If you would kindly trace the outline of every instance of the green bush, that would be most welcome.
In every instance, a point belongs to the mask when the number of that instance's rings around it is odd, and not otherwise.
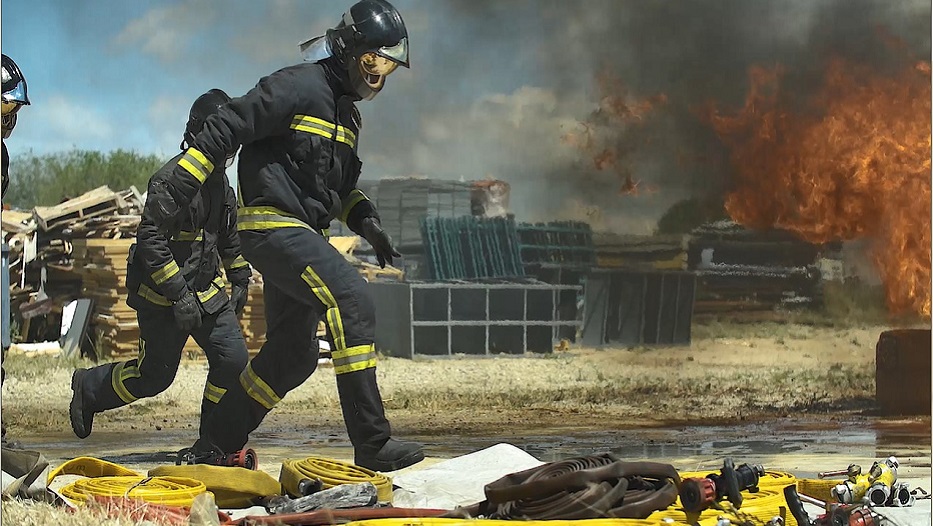
[[[163,165],[166,160],[154,155],[144,155],[132,151],[118,150],[107,153],[95,151],[74,150],[66,152],[38,155],[29,152],[12,157],[10,168],[10,186],[4,198],[4,202],[21,209],[28,209],[38,206],[50,206],[75,197],[105,184],[115,191],[125,190],[134,184],[141,192],[145,191],[148,180],[155,171]]]

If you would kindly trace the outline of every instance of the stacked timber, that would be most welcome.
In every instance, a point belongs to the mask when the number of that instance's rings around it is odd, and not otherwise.
[[[637,271],[680,271],[685,269],[687,264],[687,257],[684,245],[684,237],[680,235],[629,235],[603,232],[593,234],[593,244],[596,255],[596,265],[601,268],[619,269]]]
[[[75,239],[73,243],[73,272],[82,279],[82,297],[93,299],[92,316],[89,325],[89,330],[97,339],[99,352],[104,355],[97,358],[116,357],[136,353],[138,348],[139,330],[136,318],[136,312],[126,304],[126,272],[128,250],[134,239]]]
[[[766,311],[781,307],[808,306],[821,302],[820,274],[817,264],[820,247],[799,239],[789,232],[780,230],[756,231],[747,229],[731,221],[719,221],[699,227],[690,233],[688,245],[688,267],[698,275],[698,284],[695,308],[697,313],[732,311]]]

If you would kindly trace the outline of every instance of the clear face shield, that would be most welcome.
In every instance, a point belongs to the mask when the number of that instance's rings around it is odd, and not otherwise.
[[[238,149],[228,156],[225,161],[225,169],[230,167],[234,164],[236,156],[240,150],[240,148],[238,148]]]
[[[17,120],[17,113],[23,105],[18,103],[4,101],[0,105],[2,108],[2,119],[0,119],[0,125],[2,125],[2,136],[4,139],[9,137],[15,127]]]

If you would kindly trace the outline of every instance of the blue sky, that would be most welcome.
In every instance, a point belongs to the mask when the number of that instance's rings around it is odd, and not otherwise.
[[[375,100],[359,103],[364,122],[360,143],[364,179],[416,175],[454,179],[501,178],[513,184],[513,209],[527,217],[545,207],[551,215],[596,203],[636,230],[645,229],[668,204],[707,184],[701,171],[685,172],[671,163],[676,151],[697,142],[695,126],[674,118],[653,152],[637,161],[636,176],[660,184],[659,194],[620,202],[615,179],[576,179],[592,167],[580,153],[559,139],[598,109],[600,103],[594,79],[606,67],[623,81],[634,98],[665,92],[673,105],[683,108],[705,99],[741,101],[748,66],[754,63],[808,65],[828,50],[866,54],[863,37],[877,24],[885,24],[928,59],[930,42],[930,3],[923,0],[783,0],[779,2],[724,0],[685,2],[678,0],[395,0],[409,29],[412,69],[395,72]],[[334,25],[353,1],[314,0],[3,0],[0,10],[0,47],[22,67],[33,105],[23,110],[14,135],[6,141],[12,155],[29,150],[39,154],[76,148],[107,151],[122,148],[169,157],[177,152],[190,103],[204,91],[218,86],[234,96],[247,92],[261,76],[298,61],[297,43]]]

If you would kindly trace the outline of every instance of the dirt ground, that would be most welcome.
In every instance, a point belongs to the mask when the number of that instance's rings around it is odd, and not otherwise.
[[[412,360],[380,357],[378,372],[380,387],[394,431],[399,434],[485,434],[508,427],[523,429],[566,427],[605,428],[693,422],[707,423],[785,416],[792,413],[871,412],[874,398],[874,346],[884,326],[840,328],[776,323],[714,323],[696,326],[690,347],[592,349],[576,348],[547,355],[519,357],[462,357]],[[2,389],[3,420],[11,436],[27,439],[32,435],[69,429],[67,409],[71,394],[69,380],[73,367],[92,364],[46,357],[32,358],[13,352],[6,361],[7,377]],[[118,431],[196,429],[207,362],[185,361],[180,368],[174,384],[162,395],[96,416],[94,430]],[[307,382],[287,395],[263,423],[265,430],[297,426],[317,426],[343,433],[333,369],[323,363]]]
[[[543,356],[510,357],[461,357],[411,360],[381,357],[377,375],[395,436],[432,436],[438,444],[468,436],[504,437],[523,433],[540,434],[570,429],[606,431],[692,423],[706,424],[778,419],[790,415],[871,415],[874,409],[874,345],[885,326],[833,327],[775,323],[740,324],[712,322],[694,326],[693,342],[689,347],[592,349],[576,348]],[[86,361],[27,356],[12,352],[6,362],[7,377],[2,387],[2,417],[10,436],[28,445],[56,440],[58,448],[74,447],[74,454],[101,455],[105,452],[82,451],[82,443],[71,435],[67,412],[70,395],[70,376],[74,367],[93,365]],[[187,361],[181,364],[175,383],[163,394],[95,417],[94,434],[112,434],[124,441],[138,435],[138,447],[149,450],[181,436],[195,438],[207,362]],[[345,437],[332,368],[323,363],[306,383],[287,395],[256,431],[266,436],[312,430],[319,436]],[[134,523],[125,519],[103,520],[88,511],[73,514],[38,503],[12,501],[1,504],[4,522],[27,525],[61,524],[126,526]]]

